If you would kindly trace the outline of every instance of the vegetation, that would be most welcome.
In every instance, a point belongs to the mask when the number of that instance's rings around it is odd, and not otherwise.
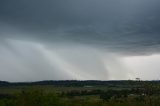
[[[0,106],[160,106],[160,85],[159,81],[58,81],[46,81],[42,82],[28,83],[16,83],[0,82]]]

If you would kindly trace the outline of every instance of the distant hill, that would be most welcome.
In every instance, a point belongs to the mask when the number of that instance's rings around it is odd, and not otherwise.
[[[0,86],[6,86],[10,85],[10,83],[6,81],[0,81]]]
[[[63,86],[81,86],[79,87],[88,86],[105,86],[103,85],[108,86],[113,86],[117,85],[115,86],[128,85],[134,85],[134,84],[136,85],[139,81],[125,80],[111,80],[107,81],[91,80],[80,81],[78,80],[49,80],[47,81],[28,82],[14,82],[0,81],[0,86],[17,86],[32,85],[48,85]],[[159,80],[155,81],[157,80],[153,81],[141,81],[142,82],[151,82],[156,84],[160,84],[160,81]]]

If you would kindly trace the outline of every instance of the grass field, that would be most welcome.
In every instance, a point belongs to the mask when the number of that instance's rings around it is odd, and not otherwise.
[[[59,84],[59,82],[56,82],[56,84],[52,83],[48,84],[49,83],[38,84],[32,83],[34,84],[14,84],[0,85],[0,106],[160,106],[160,82],[158,81],[132,81],[102,82],[86,82],[76,81],[71,83],[70,81],[65,81],[67,82],[63,82],[63,84]]]

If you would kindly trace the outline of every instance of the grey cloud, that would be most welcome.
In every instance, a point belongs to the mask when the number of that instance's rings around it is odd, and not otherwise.
[[[7,25],[5,30],[7,30],[8,26],[12,27],[8,30],[12,29],[12,33],[8,34],[10,37],[17,36],[17,31],[15,31],[11,28],[20,29],[22,32],[19,37],[24,37],[43,40],[51,41],[55,40],[70,41],[89,44],[92,45],[96,45],[105,47],[110,47],[114,49],[125,51],[125,48],[135,49],[135,50],[139,51],[138,47],[142,46],[141,49],[147,49],[147,47],[149,52],[151,47],[159,45],[159,29],[160,25],[159,23],[160,15],[158,14],[160,11],[159,4],[160,2],[156,0],[140,0],[142,1],[137,0],[131,1],[125,0],[119,1],[103,0],[99,1],[95,0],[75,1],[71,0],[60,0],[62,1],[54,0],[55,1],[50,0],[46,1],[40,0],[36,0],[32,1],[28,0],[19,0],[13,1],[9,0],[1,1],[0,17],[0,21]],[[22,31],[33,33],[29,35],[24,36]],[[1,36],[6,36],[8,35],[1,34]]]
[[[0,51],[5,50],[1,48],[5,48],[6,53],[10,53],[2,58],[5,60],[9,61],[7,57],[9,57],[14,61],[21,61],[22,66],[31,68],[31,70],[39,70],[40,74],[38,78],[44,77],[40,75],[45,74],[43,70],[47,70],[52,73],[52,70],[56,70],[61,71],[53,76],[55,77],[60,75],[62,79],[65,74],[58,75],[60,74],[60,72],[69,73],[65,78],[69,78],[74,76],[73,72],[65,72],[61,67],[60,63],[63,63],[64,67],[75,68],[81,70],[90,70],[86,72],[83,72],[87,75],[89,72],[94,77],[97,69],[101,70],[109,78],[109,71],[103,62],[103,58],[104,54],[113,53],[117,55],[146,55],[156,53],[158,53],[160,49],[160,17],[159,12],[160,14],[159,0],[116,0],[46,0],[48,1],[40,0],[0,0],[0,47],[1,45]],[[38,44],[45,46],[44,48],[33,47],[29,44],[34,42],[34,46]],[[20,46],[15,42],[28,42],[25,47]],[[48,54],[53,58],[58,59],[55,61],[51,60],[44,54]],[[89,54],[95,50],[96,51],[95,56]],[[94,64],[97,68],[95,70],[90,67]],[[113,63],[118,65],[119,64],[115,58]],[[24,49],[27,48],[26,51],[30,51],[27,55]],[[27,58],[28,54],[32,54],[30,58]],[[78,72],[81,76],[85,75],[81,72]],[[74,50],[73,55],[68,53]],[[102,53],[103,56],[99,55],[99,52]],[[35,67],[34,65],[38,65],[40,67]],[[86,48],[90,49],[92,50],[86,50]],[[58,51],[56,55],[54,52]],[[78,55],[80,51],[81,55]],[[83,58],[85,61],[83,64]],[[102,75],[101,73],[98,78]],[[107,58],[110,56],[108,54]],[[125,76],[122,75],[121,78]],[[95,60],[95,62],[91,62]],[[70,67],[73,65],[74,67]]]

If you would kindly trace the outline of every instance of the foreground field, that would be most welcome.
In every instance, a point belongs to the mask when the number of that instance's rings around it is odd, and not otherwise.
[[[160,106],[160,82],[158,81],[43,81],[45,82],[25,83],[13,83],[1,82],[0,85],[0,106]]]

